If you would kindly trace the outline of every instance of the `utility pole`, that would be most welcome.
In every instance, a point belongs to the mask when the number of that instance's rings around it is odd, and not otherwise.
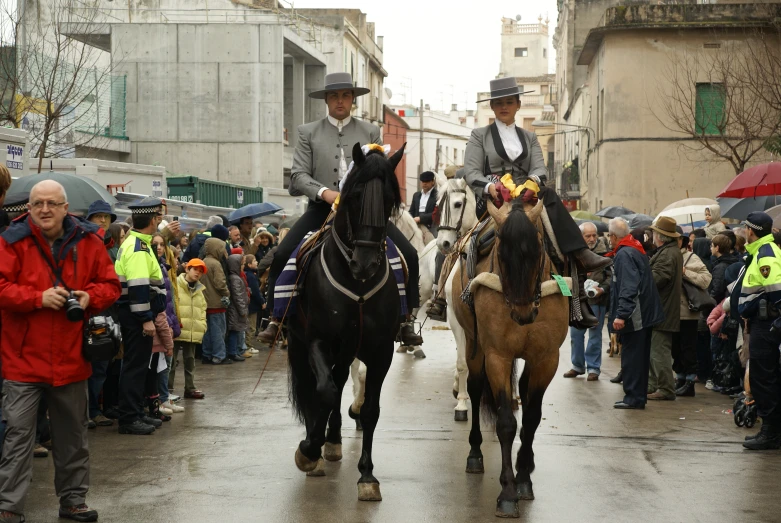
[[[435,165],[434,170],[438,172],[439,171],[440,159],[440,140],[441,139],[437,138],[436,142],[436,146]]]
[[[420,100],[419,115],[419,161],[418,176],[423,172],[424,152],[423,132],[424,126],[424,117],[423,112],[424,108],[423,99]],[[420,183],[418,179],[418,190],[420,190]]]

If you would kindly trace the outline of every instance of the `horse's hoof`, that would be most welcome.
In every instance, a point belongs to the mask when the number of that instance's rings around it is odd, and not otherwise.
[[[454,420],[458,422],[464,422],[468,421],[468,411],[464,410],[455,410],[454,413]]]
[[[343,458],[342,449],[342,443],[332,443],[326,442],[324,446],[324,450],[323,454],[325,459],[329,461],[339,461]]]
[[[483,457],[468,457],[466,469],[466,473],[473,474],[484,474]]]
[[[319,458],[316,463],[315,468],[307,473],[307,477],[321,477],[326,475],[325,469],[324,462],[323,458]]]
[[[359,497],[358,495],[360,501],[382,501],[382,497],[380,491],[380,487],[379,483],[358,483],[358,489]]]
[[[319,459],[314,461],[310,460],[297,448],[295,455],[295,463],[298,469],[303,472],[310,472],[314,470],[317,466]]]
[[[533,500],[535,499],[531,483],[518,483],[516,489],[517,496],[518,500]]]
[[[395,352],[398,353],[406,353],[407,351],[407,347],[403,345],[399,345],[396,349]]]
[[[360,413],[355,413],[352,409],[352,404],[348,409],[348,416],[356,422],[356,430],[362,430],[362,425],[360,419]]]
[[[419,347],[415,347],[413,352],[413,356],[416,358],[422,359],[426,358],[426,356],[423,350]]]
[[[518,518],[520,517],[518,504],[517,501],[498,500],[495,515],[496,517],[505,518]]]

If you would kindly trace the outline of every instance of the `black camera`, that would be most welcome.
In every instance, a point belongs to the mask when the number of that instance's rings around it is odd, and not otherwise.
[[[67,319],[72,322],[76,322],[83,321],[84,317],[84,310],[79,301],[75,296],[73,292],[71,292],[66,300],[64,308],[65,308],[66,312]]]

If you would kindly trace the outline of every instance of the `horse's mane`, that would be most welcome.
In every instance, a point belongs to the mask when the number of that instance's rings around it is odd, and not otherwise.
[[[538,237],[538,229],[528,218],[522,203],[515,203],[499,231],[498,259],[500,270],[500,277],[504,294],[508,301],[513,304],[527,304],[533,300],[537,279],[537,272],[540,268],[540,259],[542,252]]]
[[[375,178],[379,178],[383,184],[383,191],[384,201],[390,199],[393,203],[392,207],[395,212],[401,206],[401,194],[399,184],[391,164],[384,154],[378,151],[370,150],[366,157],[364,162],[360,164],[356,163],[348,175],[342,190],[345,199],[349,197],[350,193],[359,185],[364,185]]]

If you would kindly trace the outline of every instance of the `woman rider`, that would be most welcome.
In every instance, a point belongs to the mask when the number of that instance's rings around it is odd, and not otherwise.
[[[496,117],[494,123],[474,130],[466,147],[464,165],[466,179],[478,198],[490,198],[497,200],[498,194],[496,186],[502,176],[509,173],[517,186],[531,179],[541,186],[537,196],[543,202],[561,252],[574,257],[580,269],[581,283],[580,299],[583,319],[579,324],[580,329],[596,325],[597,321],[586,305],[586,298],[582,288],[582,281],[586,273],[601,269],[611,264],[611,260],[595,254],[588,248],[579,229],[555,192],[541,183],[547,173],[541,148],[535,133],[516,127],[515,117],[521,105],[520,100],[521,91],[514,78],[491,79],[491,96],[477,103],[489,100]]]

